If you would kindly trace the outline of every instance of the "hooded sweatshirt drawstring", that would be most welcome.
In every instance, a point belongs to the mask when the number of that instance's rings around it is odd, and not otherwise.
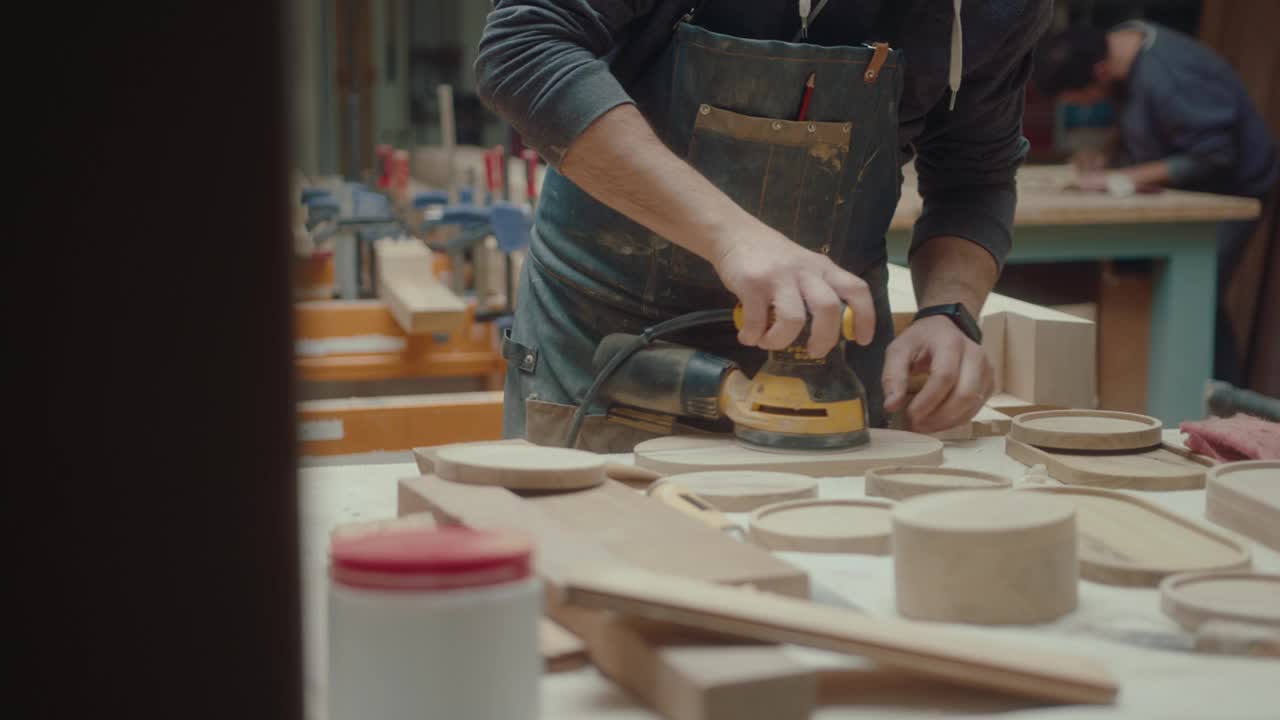
[[[954,110],[957,95],[960,88],[963,63],[963,36],[961,24],[961,8],[962,0],[953,0],[953,9],[954,13],[952,26],[949,68],[949,86],[951,94],[949,110]]]

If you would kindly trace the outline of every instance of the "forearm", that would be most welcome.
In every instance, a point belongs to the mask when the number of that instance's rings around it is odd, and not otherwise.
[[[1160,160],[1140,164],[1112,171],[1118,174],[1123,175],[1133,181],[1135,185],[1164,185],[1169,183],[1172,179],[1171,167],[1168,161]]]
[[[570,146],[561,168],[564,175],[598,200],[657,234],[714,263],[730,244],[734,227],[755,222],[753,217],[667,148],[651,129],[642,115],[632,104],[617,106],[597,119]]]
[[[987,296],[998,278],[998,269],[992,255],[982,246],[963,238],[952,236],[938,236],[928,240],[912,254],[910,265],[918,307],[961,302],[974,318],[978,317]]]

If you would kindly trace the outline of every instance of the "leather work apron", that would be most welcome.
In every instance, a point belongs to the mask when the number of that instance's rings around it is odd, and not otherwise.
[[[900,52],[882,46],[824,46],[733,38],[681,21],[666,48],[627,88],[661,140],[747,211],[800,245],[828,256],[869,283],[876,309],[875,343],[866,348],[847,343],[846,359],[867,389],[871,425],[885,425],[880,376],[886,348],[894,333],[888,301],[884,236],[898,202],[902,180],[897,143],[897,108],[902,89]],[[522,272],[513,327],[502,348],[508,361],[503,434],[543,444],[562,444],[574,409],[593,379],[592,356],[601,338],[613,332],[638,333],[657,322],[694,310],[733,307],[737,300],[723,285],[710,264],[599,202],[556,171],[546,173],[529,252]],[[636,442],[684,427],[638,429],[607,417],[601,408],[589,408],[577,446],[598,452],[629,452]],[[717,325],[665,339],[732,359],[753,375],[765,359],[764,351],[739,345],[733,327]],[[810,73],[817,78],[805,121],[795,121]]]

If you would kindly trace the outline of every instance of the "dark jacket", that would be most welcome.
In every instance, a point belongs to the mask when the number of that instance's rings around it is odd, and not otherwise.
[[[1275,186],[1280,175],[1280,158],[1268,127],[1236,73],[1224,59],[1191,38],[1166,27],[1144,22],[1126,25],[1146,30],[1147,38],[1130,71],[1117,119],[1126,160],[1134,164],[1163,160],[1169,163],[1173,185],[1184,189],[1260,198]]]
[[[1029,146],[1021,131],[1025,83],[1030,73],[1032,49],[1050,21],[1051,0],[988,0],[963,4],[963,80],[952,109],[948,87],[953,11],[951,0],[831,0],[809,29],[809,42],[830,45],[883,41],[904,51],[906,69],[903,97],[899,108],[901,157],[904,163],[915,157],[924,209],[915,229],[913,247],[933,236],[956,235],[981,244],[1002,265],[1012,245],[1012,221],[1016,202],[1015,173]],[[699,4],[697,23],[716,32],[748,38],[792,40],[799,27],[796,0],[496,0],[481,40],[476,68],[480,96],[552,164],[558,166],[574,139],[599,116],[621,103],[635,102],[629,88],[692,5]]]

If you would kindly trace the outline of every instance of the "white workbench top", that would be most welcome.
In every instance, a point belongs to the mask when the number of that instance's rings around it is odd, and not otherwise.
[[[1099,637],[1098,629],[1133,630],[1175,633],[1181,630],[1161,612],[1156,589],[1119,588],[1082,580],[1077,611],[1052,624],[1025,628],[981,628],[956,625],[977,638],[999,637],[1004,641],[1101,659],[1122,684],[1116,706],[1015,707],[1000,717],[1069,718],[1216,718],[1274,720],[1280,717],[1280,660],[1259,660],[1150,649]],[[394,462],[305,467],[300,474],[308,718],[323,720],[326,669],[326,554],[329,530],[342,523],[394,517],[397,479],[418,474],[407,452]],[[874,616],[894,617],[892,561],[890,557],[778,553],[808,571],[820,597],[833,593]],[[541,717],[549,719],[646,719],[658,717],[591,668],[545,676]],[[940,707],[971,716],[1010,709],[1010,701],[984,693],[956,691],[918,692],[882,692],[862,703],[825,707],[813,715],[817,719],[937,715]],[[1002,437],[947,444],[945,465],[990,470],[1021,480],[1026,468],[1004,456]],[[1204,520],[1204,490],[1140,494],[1145,498],[1188,517]],[[821,479],[821,497],[863,497],[864,480],[857,477]],[[1252,542],[1255,570],[1280,573],[1280,554]],[[861,667],[865,662],[795,647],[794,652],[824,665],[833,661]]]

